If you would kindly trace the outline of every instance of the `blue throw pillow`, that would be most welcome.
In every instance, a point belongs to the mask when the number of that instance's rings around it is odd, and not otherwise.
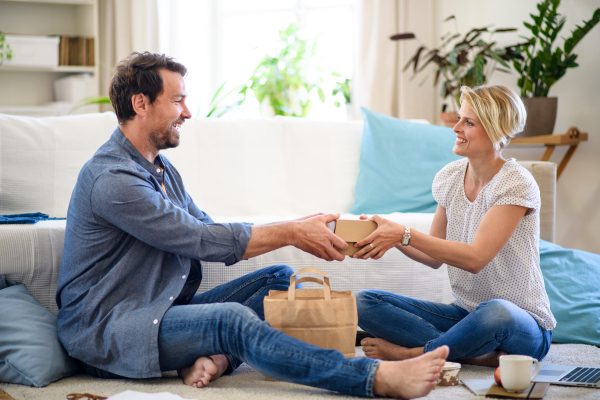
[[[455,134],[451,128],[405,121],[376,113],[365,108],[361,108],[364,122],[359,170],[355,191],[356,199],[350,210],[350,214],[385,214],[395,212],[435,212],[437,205],[433,197],[431,187],[436,174],[447,164],[460,158],[452,152],[455,141]]]
[[[23,284],[6,280],[4,275],[0,277],[0,381],[38,387],[43,387],[54,381],[74,374],[80,371],[79,363],[68,356],[58,339],[56,317],[48,310],[39,304]]]
[[[551,310],[557,321],[557,326],[553,331],[552,342],[563,343],[579,343],[600,346],[600,255],[578,250],[565,249],[555,244],[540,240],[540,266],[544,277],[546,290],[550,301]]]

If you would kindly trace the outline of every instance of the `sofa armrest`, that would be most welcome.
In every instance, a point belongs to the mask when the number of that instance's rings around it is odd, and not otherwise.
[[[556,197],[556,180],[557,168],[556,164],[552,162],[530,161],[519,161],[520,164],[531,172],[539,187],[541,199],[540,216],[540,238],[546,241],[554,242],[555,232],[555,219]]]
[[[0,275],[5,275],[7,279],[23,283],[40,304],[56,315],[58,311],[55,298],[64,241],[66,220],[52,220],[50,221],[41,221],[31,225],[0,225]]]

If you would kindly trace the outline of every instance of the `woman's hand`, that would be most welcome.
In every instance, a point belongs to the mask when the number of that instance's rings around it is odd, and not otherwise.
[[[378,259],[382,257],[390,248],[394,247],[402,240],[402,236],[404,233],[405,227],[380,217],[376,215],[370,218],[363,214],[360,217],[361,220],[370,220],[376,222],[378,227],[374,232],[362,240],[356,243],[355,247],[365,246],[351,257],[356,258],[360,258],[365,259],[369,258]]]

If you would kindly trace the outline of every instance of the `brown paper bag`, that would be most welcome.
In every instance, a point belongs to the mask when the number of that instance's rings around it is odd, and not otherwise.
[[[264,306],[265,320],[274,328],[302,341],[324,348],[338,350],[346,357],[355,357],[355,344],[358,321],[356,299],[351,291],[331,291],[329,281],[329,277],[321,271],[313,268],[303,268],[291,275],[289,290],[285,291],[270,290],[269,295],[264,298]],[[296,289],[294,285],[304,282],[315,282],[323,285],[323,289]],[[296,275],[309,272],[324,276],[323,280],[312,277],[302,277],[296,281]]]

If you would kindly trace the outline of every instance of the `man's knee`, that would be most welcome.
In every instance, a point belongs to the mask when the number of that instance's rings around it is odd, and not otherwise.
[[[292,276],[295,272],[293,268],[287,265],[283,264],[276,264],[278,265],[274,265],[264,268],[266,269],[268,274],[270,275],[274,275],[278,277],[288,278]]]
[[[250,321],[254,319],[260,319],[255,311],[250,308],[239,303],[233,302],[227,302],[225,303],[220,303],[219,306],[218,312],[224,320],[230,321],[241,322],[245,322]]]

